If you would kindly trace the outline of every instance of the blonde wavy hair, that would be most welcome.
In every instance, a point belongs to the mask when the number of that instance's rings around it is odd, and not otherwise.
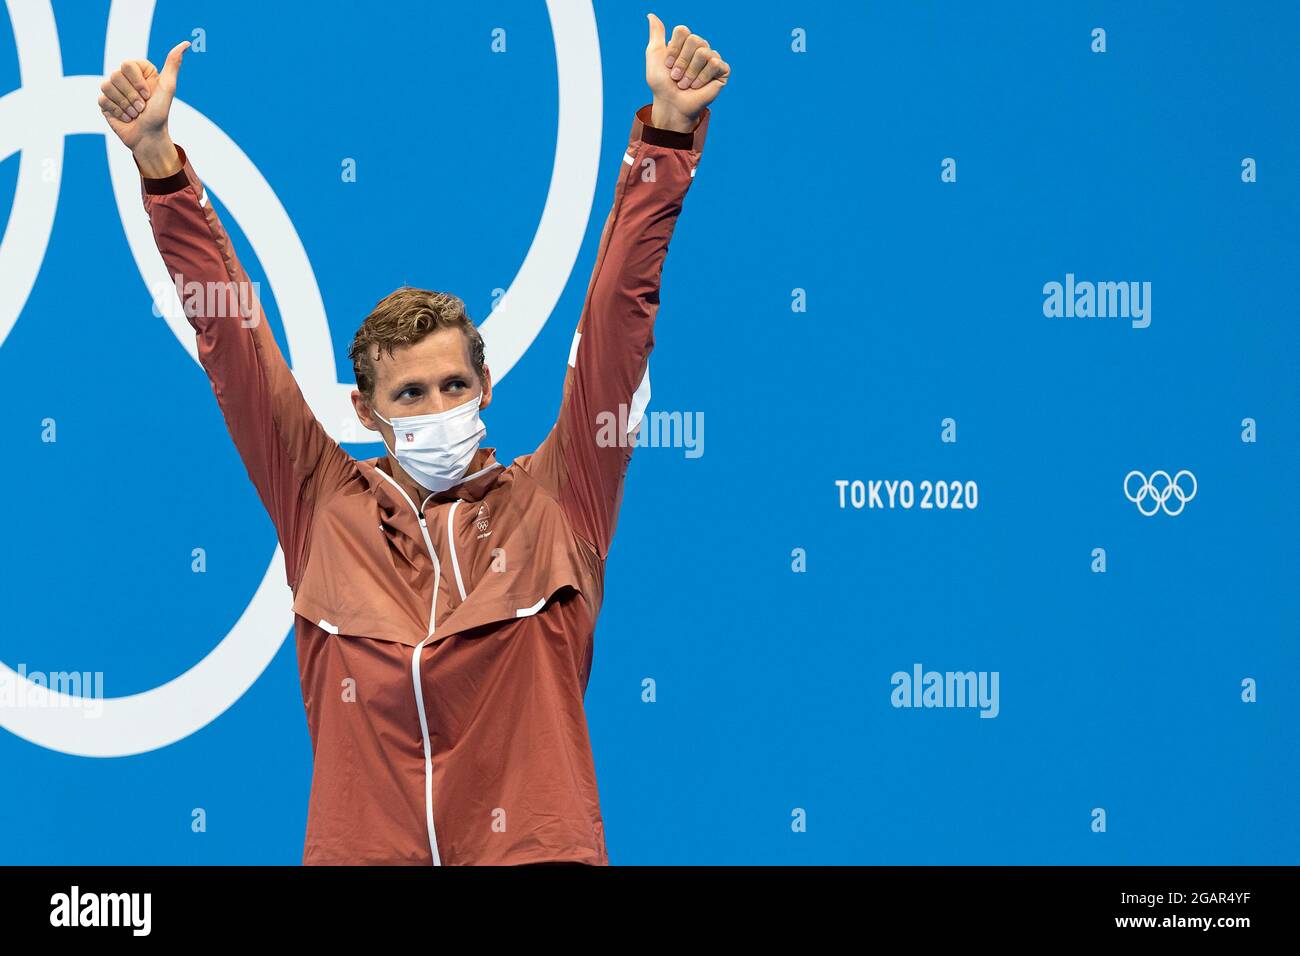
[[[369,400],[373,400],[376,377],[371,347],[378,346],[380,351],[392,356],[394,348],[416,344],[437,329],[458,328],[465,334],[472,364],[481,386],[485,381],[485,351],[483,339],[467,313],[463,300],[452,294],[404,286],[380,300],[356,332],[349,351],[358,388]]]

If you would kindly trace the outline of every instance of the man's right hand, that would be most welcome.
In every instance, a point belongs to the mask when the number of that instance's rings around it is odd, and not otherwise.
[[[167,122],[183,54],[191,44],[185,40],[170,51],[160,74],[147,60],[127,60],[102,83],[98,104],[112,130],[133,153],[143,176],[150,178],[164,178],[180,171],[179,157],[169,136]]]

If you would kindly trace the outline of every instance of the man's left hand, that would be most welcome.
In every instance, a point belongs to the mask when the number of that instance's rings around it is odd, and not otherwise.
[[[664,24],[653,14],[648,14],[649,28],[649,42],[646,51],[646,79],[653,95],[651,126],[684,132],[691,132],[698,123],[700,114],[716,97],[728,80],[730,73],[729,66],[705,39],[693,33],[684,25],[675,26],[671,39],[666,42]]]

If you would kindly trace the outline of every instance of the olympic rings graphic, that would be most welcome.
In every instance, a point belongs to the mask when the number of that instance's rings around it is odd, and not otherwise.
[[[1139,510],[1143,515],[1152,516],[1163,509],[1169,516],[1176,516],[1182,512],[1187,502],[1193,499],[1197,493],[1197,480],[1192,472],[1182,469],[1172,478],[1164,470],[1156,470],[1148,479],[1140,470],[1129,471],[1124,480],[1125,497],[1137,504]],[[1133,476],[1138,476],[1142,482],[1136,494],[1129,492],[1130,481]],[[1179,483],[1184,475],[1191,479],[1191,493],[1185,493]],[[1177,510],[1170,510],[1168,502],[1171,497],[1176,498],[1179,503]],[[1149,497],[1154,503],[1149,512],[1143,507],[1143,503]],[[1156,489],[1157,481],[1162,475],[1164,484],[1162,489]]]
[[[98,757],[128,756],[161,748],[197,732],[232,706],[258,679],[286,639],[293,610],[278,546],[260,584],[229,633],[205,658],[171,681],[135,695],[103,699],[100,719],[88,721],[70,696],[36,685],[0,662],[0,682],[10,681],[29,706],[0,707],[0,726],[39,746],[69,754]],[[587,228],[597,180],[603,108],[598,34],[591,1],[546,0],[556,51],[559,104],[556,149],[548,192],[535,237],[509,288],[480,327],[497,382],[523,356],[546,322],[567,283]],[[58,204],[65,135],[109,133],[97,106],[101,75],[65,75],[51,0],[5,0],[19,61],[21,87],[0,97],[0,161],[21,150],[15,197],[0,249],[0,345],[25,307],[43,261]],[[322,426],[338,441],[368,441],[368,433],[359,434],[349,398],[354,385],[337,381],[329,325],[312,267],[290,217],[253,161],[212,121],[178,97],[173,102],[169,126],[202,163],[204,178],[245,234],[276,293],[296,380]],[[157,310],[196,362],[197,345],[140,204],[138,172],[129,153],[107,137],[107,157],[114,194],[129,246]],[[154,0],[112,0],[105,38],[105,74],[125,60],[147,58]]]

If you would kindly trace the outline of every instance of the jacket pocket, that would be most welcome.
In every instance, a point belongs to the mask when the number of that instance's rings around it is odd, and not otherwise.
[[[314,592],[310,587],[300,587],[293,601],[293,611],[327,633],[347,637],[371,638],[399,643],[414,647],[424,640],[427,621],[419,622],[402,613],[400,608],[390,605],[380,609],[327,598]]]

